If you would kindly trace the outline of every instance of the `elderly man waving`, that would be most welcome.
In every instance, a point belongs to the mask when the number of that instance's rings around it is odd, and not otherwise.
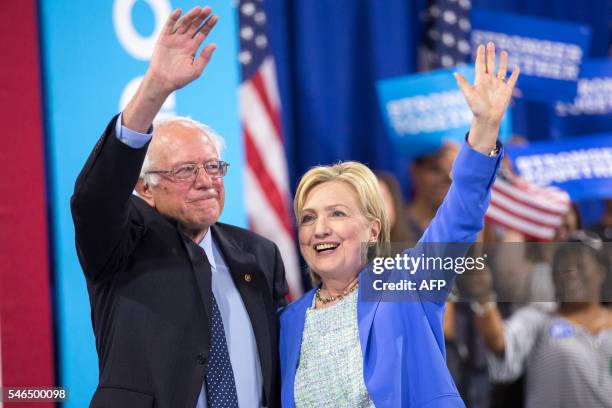
[[[86,277],[99,362],[99,384],[91,402],[93,407],[279,407],[278,344],[275,310],[285,302],[286,286],[283,264],[277,248],[273,243],[246,230],[217,222],[223,208],[225,195],[223,180],[229,165],[220,159],[222,140],[207,127],[187,118],[168,119],[152,127],[152,122],[169,94],[199,78],[215,50],[215,44],[206,45],[197,56],[198,49],[217,22],[209,7],[195,7],[180,19],[181,11],[177,10],[170,15],[160,35],[147,71],[138,90],[123,112],[112,119],[88,159],[77,180],[71,203],[79,258]]]

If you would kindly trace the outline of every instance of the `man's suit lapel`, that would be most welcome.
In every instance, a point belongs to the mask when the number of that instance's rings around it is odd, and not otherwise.
[[[186,236],[179,230],[177,225],[177,233],[181,236],[184,247],[187,252],[193,268],[197,286],[205,313],[205,333],[210,333],[211,318],[212,280],[212,276],[211,267],[205,252],[201,247]],[[205,336],[203,345],[207,359],[210,348],[210,336]]]
[[[211,229],[216,243],[222,253],[236,287],[239,292],[249,316],[256,340],[266,395],[270,397],[274,367],[272,365],[272,361],[276,361],[271,354],[273,348],[278,346],[272,339],[276,334],[271,332],[270,313],[273,307],[271,297],[265,295],[270,293],[264,274],[260,269],[253,254],[247,252],[224,233],[221,227],[214,225]]]

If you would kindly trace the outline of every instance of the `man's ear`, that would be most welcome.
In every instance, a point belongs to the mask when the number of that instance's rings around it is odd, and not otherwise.
[[[139,196],[149,204],[149,205],[154,206],[154,199],[151,190],[151,186],[143,179],[145,178],[139,178],[135,187],[135,190]]]

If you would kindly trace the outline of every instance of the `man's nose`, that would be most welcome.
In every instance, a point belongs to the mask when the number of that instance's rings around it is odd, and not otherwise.
[[[196,174],[195,185],[198,188],[202,188],[206,189],[212,187],[213,181],[212,176],[211,176],[204,170],[201,166]]]

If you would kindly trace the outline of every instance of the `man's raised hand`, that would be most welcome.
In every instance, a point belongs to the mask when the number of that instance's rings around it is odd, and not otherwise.
[[[199,47],[216,24],[218,17],[213,15],[210,7],[195,7],[181,18],[181,10],[177,9],[169,16],[159,36],[150,61],[148,69],[136,93],[123,111],[122,124],[131,130],[143,133],[148,131],[152,122],[166,99],[172,92],[185,86],[199,77],[207,65],[216,47],[214,43],[204,47],[200,53],[196,55]]]
[[[216,47],[216,44],[207,44],[197,57],[197,50],[208,35],[218,20],[217,16],[212,14],[211,7],[195,7],[179,19],[181,13],[180,9],[175,10],[168,18],[161,32],[154,50],[147,75],[156,81],[163,92],[170,93],[183,87],[199,77],[208,63]],[[206,19],[206,23],[202,24]]]

